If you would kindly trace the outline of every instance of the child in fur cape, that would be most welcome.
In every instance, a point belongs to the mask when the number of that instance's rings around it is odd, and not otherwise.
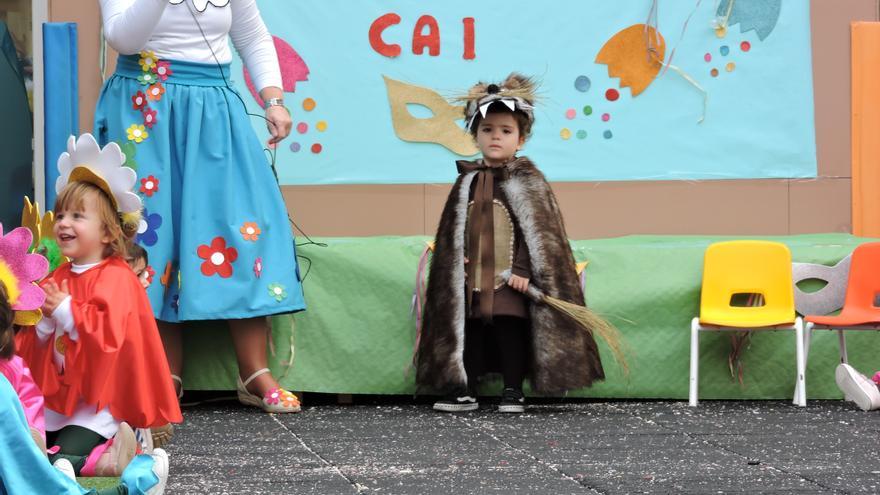
[[[435,410],[449,412],[477,410],[476,379],[488,372],[500,371],[505,385],[499,412],[524,412],[525,403],[521,385],[527,376],[534,391],[545,394],[586,387],[605,377],[593,335],[547,305],[534,303],[524,295],[532,283],[547,295],[583,307],[584,297],[557,202],[544,176],[528,158],[516,156],[528,137],[533,123],[534,81],[513,73],[501,85],[478,83],[461,101],[466,102],[465,119],[482,155],[482,160],[457,162],[459,175],[448,198],[440,220],[428,282],[423,327],[417,355],[417,384],[449,395],[433,405]]]

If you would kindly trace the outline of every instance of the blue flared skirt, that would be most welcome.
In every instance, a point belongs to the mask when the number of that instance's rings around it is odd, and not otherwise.
[[[291,226],[278,184],[251,124],[241,97],[229,84],[229,65],[160,60],[155,66],[137,56],[120,56],[115,74],[103,85],[95,116],[95,132],[100,143],[118,142],[126,156],[127,165],[135,169],[138,176],[136,187],[144,203],[143,219],[138,230],[137,243],[146,248],[152,281],[147,291],[157,320],[172,322],[211,319],[235,319],[294,312],[305,309]]]

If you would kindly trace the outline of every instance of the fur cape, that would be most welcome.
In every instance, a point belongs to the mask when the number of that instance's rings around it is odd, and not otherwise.
[[[471,185],[476,171],[459,175],[446,202],[435,239],[435,248],[429,273],[422,333],[417,356],[417,385],[442,391],[466,386],[467,380],[463,359],[466,306],[465,299],[465,268],[464,261],[466,213]],[[529,281],[550,296],[584,306],[584,295],[576,273],[574,259],[556,199],[544,176],[528,158],[522,157],[505,164],[509,176],[501,182],[501,189],[519,225],[530,256],[532,277]],[[551,393],[583,388],[605,377],[594,337],[547,305],[530,303],[531,340],[529,370],[529,379],[533,390],[540,393]]]

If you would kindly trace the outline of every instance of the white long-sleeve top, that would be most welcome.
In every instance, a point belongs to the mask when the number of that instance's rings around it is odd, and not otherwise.
[[[282,87],[282,81],[274,42],[261,17],[255,0],[183,0],[175,5],[168,0],[100,0],[105,39],[118,52],[125,55],[135,54],[145,50],[153,51],[159,59],[178,60],[210,64],[231,62],[232,55],[228,41],[229,37],[249,71],[258,90],[269,86]]]
[[[80,400],[71,416],[66,416],[55,411],[48,407],[45,408],[45,418],[46,430],[51,432],[58,431],[67,426],[74,425],[86,428],[97,433],[106,438],[112,438],[118,430],[119,421],[113,417],[109,410],[109,406],[97,411],[94,406],[87,405],[84,401]],[[56,308],[50,316],[46,316],[36,325],[36,330],[41,342],[47,342],[52,336],[52,342],[54,361],[58,368],[62,369],[64,365],[64,354],[59,352],[57,342],[66,333],[71,341],[78,341],[78,333],[74,325],[74,320],[71,308],[71,296],[67,296]],[[80,274],[95,267],[100,263],[82,265],[72,264],[72,273]]]

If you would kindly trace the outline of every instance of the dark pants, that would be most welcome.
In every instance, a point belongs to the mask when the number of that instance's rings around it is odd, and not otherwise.
[[[88,456],[95,447],[107,441],[107,439],[89,429],[78,426],[71,425],[54,432],[47,432],[47,445],[60,447],[59,453],[48,456],[53,464],[58,458],[64,458],[70,461],[77,476],[79,476]],[[125,485],[120,484],[115,487],[99,490],[96,495],[124,495],[129,492]]]
[[[484,325],[480,319],[466,319],[465,334],[464,364],[468,379],[468,389],[475,390],[477,378],[490,371],[500,371],[503,377],[504,387],[520,390],[527,371],[530,329],[529,320],[517,316],[494,316],[492,324]]]

